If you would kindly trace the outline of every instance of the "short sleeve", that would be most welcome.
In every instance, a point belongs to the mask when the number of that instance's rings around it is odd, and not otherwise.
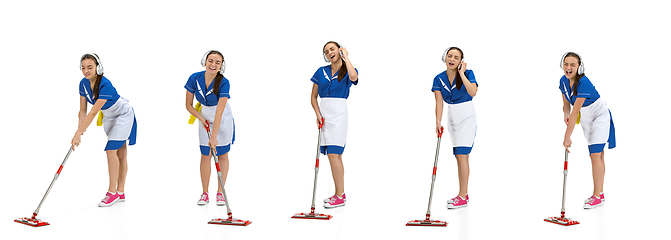
[[[80,96],[85,97],[86,97],[86,92],[83,80],[81,82],[80,80],[79,88],[79,92]]]
[[[576,97],[579,98],[591,98],[591,94],[593,88],[594,90],[594,87],[590,81],[584,77],[579,81],[577,88],[577,92]]]
[[[348,72],[347,76],[348,81],[350,81],[355,85],[359,84],[358,83],[358,69],[355,68],[355,70],[357,74],[357,79],[353,81],[349,80],[349,74]]]
[[[311,79],[311,83],[312,82],[316,84],[320,84],[318,82],[318,80],[322,71],[322,68],[319,68],[314,74]]]
[[[115,91],[115,90],[112,85],[108,82],[101,82],[98,99],[105,99],[109,100],[114,99]]]
[[[475,83],[477,87],[478,86],[479,86],[477,82],[474,74],[472,70],[469,70],[465,72],[468,74],[465,74],[468,79],[471,83]]]
[[[195,93],[196,89],[196,75],[195,73],[191,75],[187,81],[186,85],[184,86],[187,91],[191,93]]]
[[[218,98],[227,97],[225,98],[230,98],[230,93],[229,95],[230,88],[230,84],[228,80],[225,80],[224,82],[223,80],[219,88],[219,94]]]
[[[431,88],[432,93],[434,91],[440,91],[441,89],[440,90],[440,85],[439,81],[440,81],[438,76],[436,76],[433,81],[432,90]]]

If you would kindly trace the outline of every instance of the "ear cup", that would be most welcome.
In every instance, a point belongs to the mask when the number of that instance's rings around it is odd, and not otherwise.
[[[204,55],[201,60],[201,66],[204,67],[206,63],[207,57],[212,51],[216,51],[214,50],[208,50]],[[222,74],[225,72],[226,64],[225,66],[225,61],[223,61],[219,72]]]
[[[87,53],[83,55],[82,56],[80,59],[80,71],[82,66],[81,63],[82,59],[83,60],[86,55],[90,55],[94,57],[96,60],[97,64],[96,71],[97,75],[100,75],[104,73],[104,68],[98,56],[94,53]]]
[[[442,58],[441,58],[443,63],[447,62],[446,61],[446,56],[449,49],[449,48],[445,50],[442,56]]]

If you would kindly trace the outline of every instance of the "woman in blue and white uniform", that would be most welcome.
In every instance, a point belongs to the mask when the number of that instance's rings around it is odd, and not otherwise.
[[[103,114],[102,125],[109,139],[105,148],[108,160],[109,182],[108,192],[99,204],[100,208],[110,206],[118,201],[125,201],[124,187],[128,168],[127,159],[127,151],[126,142],[128,139],[130,145],[134,145],[136,141],[136,134],[137,126],[134,111],[128,101],[121,97],[108,79],[103,76],[104,69],[98,56],[94,53],[87,53],[82,56],[80,60],[80,67],[84,77],[79,84],[80,103],[79,120],[79,126],[72,140],[73,149],[81,143],[81,136],[86,130],[100,110]],[[87,103],[93,104],[91,111],[87,113]]]
[[[344,169],[342,156],[346,143],[348,124],[348,115],[346,98],[348,98],[351,86],[358,84],[358,71],[354,67],[350,61],[347,50],[336,42],[332,41],[325,43],[323,50],[324,60],[331,64],[319,68],[311,78],[313,85],[311,95],[311,104],[315,112],[319,124],[324,118],[322,130],[321,153],[327,155],[329,159],[335,186],[335,194],[324,200],[324,207],[329,208],[344,206],[346,198],[344,192]],[[318,96],[321,97],[321,102],[316,101]]]
[[[567,125],[567,128],[564,137],[563,145],[568,151],[572,144],[571,136],[579,116],[583,131],[589,146],[588,147],[592,164],[593,181],[594,185],[592,196],[585,201],[584,208],[593,208],[602,205],[605,200],[603,189],[605,172],[604,151],[606,143],[609,149],[615,148],[615,130],[610,111],[605,101],[602,99],[592,83],[584,74],[584,64],[581,57],[577,53],[571,52],[567,52],[562,57],[560,65],[564,72],[564,76],[560,80],[559,88],[562,94],[563,103],[564,121]]]
[[[442,60],[446,65],[447,69],[435,77],[433,81],[432,91],[434,92],[436,104],[435,115],[436,113],[436,132],[440,133],[442,124],[443,106],[443,101],[448,104],[447,123],[447,130],[450,136],[453,148],[453,153],[457,160],[459,184],[460,188],[457,196],[448,201],[447,208],[458,208],[467,206],[469,201],[468,192],[468,180],[470,172],[469,165],[469,155],[473,146],[477,126],[475,109],[472,100],[477,93],[478,87],[473,71],[467,69],[467,63],[462,61],[464,56],[462,50],[457,47],[450,47],[443,53]]]
[[[218,51],[212,50],[205,53],[201,61],[201,65],[205,67],[205,71],[197,72],[190,76],[185,86],[186,90],[186,108],[188,112],[194,116],[200,121],[199,134],[201,158],[200,169],[202,188],[203,192],[197,205],[203,205],[209,202],[208,189],[211,171],[211,148],[214,148],[219,160],[219,164],[221,168],[222,179],[225,184],[229,167],[228,153],[231,145],[235,139],[235,129],[233,117],[230,105],[228,101],[230,97],[229,91],[230,87],[229,80],[224,77],[225,65],[223,54]],[[218,183],[218,190],[216,198],[217,205],[221,206],[225,205],[225,201],[221,187]],[[203,108],[198,112],[193,106],[193,100],[194,96]],[[211,137],[208,141],[208,136],[205,128],[204,128],[207,119],[210,123]]]

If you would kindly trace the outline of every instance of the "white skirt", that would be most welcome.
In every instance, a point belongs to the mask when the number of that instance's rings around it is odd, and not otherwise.
[[[580,108],[581,117],[580,122],[582,126],[585,137],[589,145],[606,143],[609,139],[611,126],[611,117],[606,102],[600,98],[589,106]]]
[[[135,135],[133,131],[133,127],[135,123],[135,117],[134,110],[125,98],[119,98],[116,103],[106,110],[101,110],[103,114],[103,127],[105,132],[108,137],[108,143],[105,150],[115,150],[120,148],[124,144],[126,140],[130,140],[130,145],[135,144]]]
[[[326,146],[333,145],[341,147],[344,147],[346,143],[348,128],[348,112],[346,99],[342,98],[321,98],[320,110],[321,114],[324,119],[324,124],[322,128],[322,137],[320,146]]]
[[[477,127],[475,109],[472,101],[469,101],[461,103],[453,104],[448,104],[448,111],[447,115],[448,119],[447,129],[450,136],[453,147],[472,147],[473,145]]]
[[[220,126],[218,131],[217,138],[218,143],[217,147],[226,146],[232,143],[234,139],[234,124],[231,107],[228,101],[222,114]],[[201,116],[210,122],[210,128],[212,131],[217,106],[203,106],[200,112]],[[199,123],[199,142],[201,147],[208,147],[209,140],[207,132],[203,125]]]

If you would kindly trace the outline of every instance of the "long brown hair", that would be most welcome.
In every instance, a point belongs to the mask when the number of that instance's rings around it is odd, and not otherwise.
[[[99,96],[99,89],[102,77],[103,77],[104,73],[99,74],[98,76],[97,72],[97,68],[99,64],[96,57],[91,54],[86,54],[82,57],[80,62],[86,59],[90,59],[93,60],[96,66],[96,72],[97,76],[95,81],[94,86],[91,86],[92,92],[92,97],[93,101],[97,101],[97,100]]]
[[[341,59],[342,65],[339,71],[338,76],[338,81],[340,82],[345,76],[348,72],[347,69],[346,64],[341,54]],[[336,42],[334,41],[329,41],[324,45],[323,50],[329,43],[333,43],[340,49],[341,46]]]
[[[463,82],[461,78],[459,73],[457,73],[457,75],[455,79],[456,85],[456,87],[459,91],[462,86]],[[460,52],[461,56],[460,62],[463,61],[464,57],[463,51],[460,48],[456,47],[451,47],[445,52],[446,56],[448,52],[452,50],[457,50]],[[459,67],[457,71],[459,72]]]
[[[220,85],[223,78],[223,76],[221,73],[221,71],[218,71],[214,81],[213,90],[213,92],[218,98],[219,94],[219,85]],[[212,50],[207,56],[206,58],[213,54],[214,54],[218,55],[222,57],[222,66],[220,67],[223,67],[224,62],[225,62],[223,54],[221,52],[214,50]]]
[[[580,56],[576,53],[572,52],[568,52],[564,58],[564,61],[566,57],[575,57],[578,61],[578,69],[576,73],[576,79],[572,87],[573,89],[573,96],[577,95],[577,85],[580,79],[585,75],[584,72],[582,74],[578,74],[580,67],[582,64]],[[569,80],[570,82],[570,79]]]

